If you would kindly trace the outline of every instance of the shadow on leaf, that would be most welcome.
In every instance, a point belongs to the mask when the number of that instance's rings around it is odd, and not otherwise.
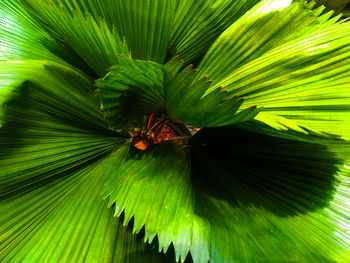
[[[280,217],[289,217],[314,211],[326,207],[332,199],[337,181],[335,175],[338,170],[337,166],[341,163],[327,147],[320,144],[301,142],[277,138],[245,131],[231,126],[216,128],[204,128],[193,137],[190,143],[192,168],[191,175],[196,194],[196,211],[209,220],[218,220],[220,213],[226,213],[231,210],[226,207],[227,203],[232,208],[248,209],[252,207],[269,211]],[[213,207],[217,207],[218,214],[213,218]]]

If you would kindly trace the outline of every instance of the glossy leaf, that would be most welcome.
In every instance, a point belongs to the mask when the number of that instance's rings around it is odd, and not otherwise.
[[[314,1],[318,4],[315,6],[319,6],[323,5],[326,6],[326,10],[334,10],[336,14],[338,14],[342,12],[346,7],[349,2],[348,0],[312,0]],[[312,1],[310,0],[309,0],[307,1]]]
[[[189,0],[185,1],[179,1],[176,11],[168,53],[170,59],[179,54],[183,60],[188,64],[204,55],[204,54],[219,35],[235,21],[260,0],[247,1],[228,0],[221,0],[217,1],[209,0]]]
[[[131,145],[127,145],[117,150],[112,157],[113,159],[107,177],[110,178],[108,182],[105,194],[110,200],[110,205],[115,204],[115,214],[119,216],[124,211],[126,224],[134,215],[134,222],[133,231],[138,233],[145,223],[145,240],[152,241],[157,233],[159,242],[159,251],[167,251],[172,241],[174,243],[177,260],[185,258],[189,250],[191,235],[191,229],[193,209],[193,193],[190,185],[189,170],[189,161],[184,150],[180,145],[172,144],[156,145],[145,153],[141,152],[136,152],[136,148]]]
[[[105,117],[112,129],[121,128],[131,122],[148,114],[155,113],[160,113],[164,112],[164,94],[163,90],[164,76],[163,66],[157,63],[137,60],[132,60],[126,57],[120,57],[117,65],[112,67],[107,75],[102,79],[96,80],[97,92],[101,100],[101,109],[105,111]]]
[[[195,263],[222,262],[350,262],[350,222],[348,205],[350,201],[349,144],[342,138],[349,139],[349,65],[349,25],[330,18],[332,13],[321,15],[325,8],[313,9],[314,5],[299,1],[263,0],[246,13],[257,1],[125,0],[3,0],[0,7],[0,138],[0,262],[170,262],[158,252],[175,251],[176,260],[193,259]],[[151,113],[162,114],[179,123],[203,128],[190,139],[154,144],[140,151],[135,146],[135,139],[128,132],[120,133],[112,130],[133,127],[129,122],[140,122]],[[199,63],[199,72],[183,65]],[[104,77],[95,82],[99,89],[95,94],[94,79]],[[124,36],[133,57],[129,55]],[[200,60],[211,44],[208,53]]]
[[[88,13],[83,13],[79,10],[70,10],[66,7],[47,1],[27,0],[30,5],[35,16],[45,27],[47,31],[70,47],[100,76],[104,76],[108,68],[117,63],[119,54],[129,55],[126,45],[121,39],[115,27],[110,29],[107,23],[101,18],[96,19]]]
[[[203,78],[196,80],[197,70],[189,66],[174,76],[169,70],[174,62],[170,61],[165,67],[166,75],[164,89],[166,106],[169,117],[177,122],[183,123],[197,127],[211,127],[222,126],[252,119],[260,111],[255,106],[245,109],[238,113],[238,110],[243,103],[243,99],[228,92],[220,87],[205,96],[206,91],[210,88],[212,81],[207,79],[207,75]]]
[[[19,74],[16,72],[14,72],[14,64],[12,63],[8,63],[0,62],[0,127],[2,126],[4,109],[5,109],[4,104],[8,99],[11,95],[12,90],[26,80],[29,76],[30,75],[28,71]]]
[[[165,60],[175,13],[176,1],[170,0],[133,0],[129,1],[117,0],[113,3],[114,7],[114,15],[115,23],[121,36],[126,38],[133,57],[137,59],[148,60],[154,61],[162,64]]]
[[[106,171],[110,166],[106,155],[126,141],[122,136],[111,132],[104,127],[103,117],[94,99],[91,81],[82,75],[68,68],[52,63],[40,61],[27,61],[22,63],[0,62],[0,67],[7,71],[7,81],[16,80],[17,84],[6,100],[3,126],[0,130],[0,164],[1,168],[0,207],[0,262],[37,262],[41,261],[58,262],[121,262],[162,262],[162,257],[144,244],[140,238],[130,233],[113,217],[113,213],[102,199],[101,190],[105,182]],[[8,84],[15,85],[15,81]]]
[[[56,52],[65,53],[63,49],[56,43],[53,38],[36,23],[32,19],[27,10],[17,2],[6,0],[0,2],[0,60],[10,60],[33,59],[49,60],[60,63],[64,63],[65,62],[54,54]]]
[[[17,189],[32,186],[43,181],[64,175],[68,171],[79,167],[112,150],[125,139],[111,132],[104,127],[103,115],[98,108],[98,104],[93,95],[91,82],[82,75],[68,68],[51,63],[38,61],[27,61],[22,63],[0,62],[1,68],[6,69],[8,80],[16,79],[18,85],[11,93],[6,101],[0,140],[1,144],[1,180],[0,195],[8,194]],[[18,83],[22,79],[23,83]]]
[[[317,14],[323,10],[307,11],[313,5],[304,6],[303,3],[296,2],[281,11],[275,11],[264,14],[260,8],[252,10],[247,15],[253,16],[251,27],[242,30],[239,21],[226,31],[215,43],[200,67],[203,75],[209,67],[215,81],[211,89],[221,86],[233,93],[245,98],[242,107],[246,108],[255,105],[263,107],[262,111],[254,118],[265,123],[278,130],[286,130],[291,129],[305,134],[308,130],[325,135],[330,134],[338,135],[345,139],[349,139],[349,94],[347,86],[348,76],[349,36],[349,23],[332,25],[336,19],[328,20],[329,15],[317,16]],[[242,43],[238,33],[266,32],[270,24],[276,25],[270,35],[264,33],[258,45],[250,45]],[[301,27],[301,30],[290,35],[288,31]],[[287,13],[292,20],[282,19]],[[280,26],[287,32],[280,33]],[[230,35],[238,37],[227,40]],[[220,64],[219,60],[225,61],[225,65]],[[300,15],[304,19],[296,19]],[[249,38],[249,34],[244,35]]]
[[[202,129],[191,139],[189,149],[183,149],[180,144],[160,144],[143,151],[137,151],[132,145],[116,150],[109,172],[106,194],[110,199],[110,204],[115,203],[115,213],[119,216],[124,210],[126,223],[134,216],[134,232],[138,232],[145,224],[145,240],[152,240],[157,234],[159,242],[160,250],[166,250],[172,240],[177,258],[184,259],[189,249],[194,262],[211,262],[280,261],[337,261],[350,258],[348,240],[350,235],[346,230],[349,226],[347,205],[349,186],[349,175],[344,169],[339,173],[343,161],[325,146],[315,143],[299,142],[252,133],[232,127]]]
[[[222,82],[222,80],[233,74],[242,66],[260,57],[270,50],[279,46],[284,43],[307,34],[321,28],[327,28],[336,22],[339,17],[329,20],[331,13],[320,16],[320,14],[324,8],[319,8],[311,12],[312,4],[305,5],[302,1],[297,1],[291,4],[292,1],[288,0],[279,1],[277,0],[263,0],[233,24],[223,33],[219,37],[212,46],[199,65],[199,78],[207,74],[214,82],[215,86]]]
[[[170,119],[177,122],[187,124],[198,127],[209,126],[221,126],[252,119],[259,111],[255,105],[236,113],[244,100],[237,97],[226,100],[224,99],[232,94],[219,88],[205,96],[206,91],[210,88],[211,81],[206,78],[195,81],[197,70],[193,70],[191,65],[178,73],[183,63],[177,56],[164,66],[156,63],[136,60],[132,60],[126,57],[120,57],[119,65],[112,67],[110,72],[102,79],[96,81],[96,84],[99,88],[98,93],[101,99],[101,108],[106,111],[106,117],[109,122],[112,129],[120,128],[127,124],[128,122],[152,113],[158,114],[167,113]]]
[[[92,164],[80,171],[71,173],[69,177],[61,178],[37,187],[19,191],[0,201],[0,209],[2,216],[0,220],[0,258],[1,262],[34,262],[145,262],[166,262],[158,253],[145,245],[140,237],[128,232],[117,219],[113,217],[113,211],[106,208],[106,203],[102,201],[101,190],[106,178],[104,172],[108,167],[108,157],[105,161]]]
[[[191,141],[191,153],[192,183],[196,190],[196,211],[209,224],[207,236],[211,241],[211,254],[216,256],[217,262],[288,262],[292,260],[303,262],[340,262],[349,260],[349,221],[347,204],[349,200],[349,172],[341,165],[342,161],[324,145],[275,138],[241,130],[233,127],[205,128],[198,132]],[[343,143],[342,147],[349,147]]]
[[[279,130],[291,129],[306,133],[307,129],[318,133],[338,135],[349,140],[349,93],[347,84],[349,80],[348,67],[348,60],[349,52],[347,44],[350,40],[348,33],[350,26],[346,23],[316,32],[300,40],[292,42],[274,50],[238,70],[234,77],[229,77],[220,84],[232,91],[236,91],[245,97],[246,106],[257,105],[263,106],[263,111],[257,115],[256,119],[265,123]],[[248,81],[246,75],[250,76]]]

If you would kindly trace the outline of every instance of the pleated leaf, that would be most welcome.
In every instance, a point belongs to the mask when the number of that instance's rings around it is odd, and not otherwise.
[[[323,5],[326,6],[326,10],[334,10],[336,14],[343,12],[343,11],[346,7],[349,2],[348,0],[316,0],[314,1],[318,4],[315,6],[319,6]],[[312,0],[307,0],[310,1]]]
[[[286,130],[291,129],[303,133],[308,133],[308,129],[321,134],[334,134],[349,139],[349,112],[348,69],[349,23],[333,25],[337,18],[328,21],[329,14],[318,16],[323,9],[311,10],[312,4],[306,5],[300,2],[296,2],[281,11],[264,12],[263,7],[253,9],[246,14],[248,23],[244,22],[243,18],[221,35],[202,62],[199,75],[207,74],[215,80],[210,90],[220,86],[245,98],[242,108],[258,105],[264,108],[255,118],[279,130]],[[270,1],[261,2],[263,6]]]
[[[73,173],[68,177],[55,180],[44,185],[25,190],[20,190],[8,197],[0,201],[0,211],[2,215],[0,222],[0,260],[5,263],[36,262],[149,262],[166,262],[157,252],[144,244],[141,238],[128,232],[118,219],[113,217],[113,211],[107,208],[105,203],[102,199],[101,190],[106,178],[105,170],[108,169],[108,157],[105,161],[93,164],[79,172]]]
[[[165,67],[166,74],[164,88],[166,106],[169,117],[177,122],[183,123],[197,127],[211,127],[222,126],[244,121],[251,119],[260,111],[255,105],[238,112],[244,100],[225,90],[219,87],[210,93],[206,95],[205,94],[213,82],[206,77],[196,80],[197,70],[193,69],[191,65],[187,67],[174,76],[174,68],[176,64],[180,65],[181,61],[177,62],[175,57],[174,61],[170,61]]]
[[[162,64],[165,60],[175,14],[176,1],[170,0],[133,0],[129,1],[117,0],[113,2],[113,13],[115,22],[121,37],[125,37],[133,57],[137,59],[148,60],[154,61]]]
[[[221,83],[222,80],[231,75],[235,74],[235,70],[239,69],[243,65],[258,58],[272,49],[288,41],[302,36],[321,28],[327,28],[337,21],[339,17],[328,20],[332,13],[328,13],[321,16],[320,15],[324,8],[321,7],[312,11],[313,3],[306,5],[301,1],[297,1],[291,4],[291,0],[263,0],[227,29],[224,33],[220,35],[202,60],[199,66],[199,76],[201,77],[207,74],[210,78],[214,80],[214,84]]]
[[[118,57],[120,54],[129,55],[126,45],[121,39],[115,27],[110,28],[106,22],[101,18],[95,18],[89,13],[83,13],[79,10],[73,9],[69,10],[68,8],[50,1],[44,0],[39,1],[34,0],[27,1],[31,8],[32,12],[39,22],[45,25],[47,31],[73,49],[99,76],[103,76],[107,73],[107,69],[118,62]]]
[[[115,215],[125,214],[125,225],[132,217],[136,234],[145,225],[145,239],[151,241],[157,235],[159,242],[159,250],[166,251],[171,241],[174,246],[177,259],[183,260],[189,250],[194,262],[286,262],[293,260],[299,262],[341,262],[350,259],[348,240],[350,236],[348,211],[349,193],[349,173],[344,168],[342,159],[325,146],[315,143],[299,142],[252,133],[232,127],[204,128],[191,139],[189,149],[179,144],[160,144],[143,151],[138,151],[131,145],[120,148],[114,153],[113,162],[110,166],[106,194],[111,204],[115,203]]]
[[[225,101],[225,98],[233,94],[219,88],[204,97],[212,82],[206,78],[195,81],[197,70],[193,70],[191,65],[178,73],[183,63],[177,56],[164,66],[153,62],[134,60],[124,57],[120,57],[119,65],[112,67],[110,72],[102,79],[97,80],[96,84],[99,88],[98,93],[101,100],[101,108],[106,111],[106,118],[109,122],[112,129],[120,128],[127,124],[128,122],[152,113],[158,114],[167,113],[170,119],[177,122],[199,127],[221,126],[252,119],[260,111],[254,106],[237,112],[243,101],[242,98],[234,97]]]
[[[60,63],[63,63],[63,60],[59,58],[54,54],[55,52],[64,53],[63,49],[56,43],[53,38],[36,23],[33,20],[25,8],[15,1],[5,0],[0,2],[0,60],[5,60],[37,59],[48,60]]]
[[[239,93],[246,98],[244,106],[256,105],[263,106],[263,111],[256,116],[256,120],[261,121],[279,130],[291,129],[305,133],[309,130],[322,134],[334,134],[346,139],[350,138],[349,121],[350,103],[349,78],[349,44],[350,40],[349,29],[349,24],[345,23],[315,32],[302,39],[291,42],[273,50],[267,54],[241,68],[219,84],[231,91]]]
[[[186,1],[179,1],[175,15],[175,19],[172,31],[168,53],[168,57],[171,58],[179,54],[186,64],[199,58],[204,54],[219,35],[235,21],[260,0],[247,1],[226,0],[213,1],[211,0],[188,0]]]
[[[191,234],[193,210],[193,195],[189,175],[189,160],[186,155],[182,146],[174,144],[166,144],[153,147],[144,154],[141,152],[135,152],[133,145],[126,145],[116,151],[112,156],[113,160],[108,171],[108,179],[107,186],[105,190],[105,196],[109,198],[110,205],[115,204],[115,215],[119,216],[124,210],[126,224],[134,217],[133,232],[138,233],[145,224],[145,240],[152,242],[157,233],[159,242],[159,251],[167,251],[170,244],[173,242],[177,260],[185,258],[189,250],[191,239]]]
[[[1,182],[0,193],[0,261],[8,263],[35,262],[164,262],[158,253],[142,242],[142,238],[129,233],[113,216],[113,211],[107,208],[106,203],[102,199],[101,191],[105,181],[110,162],[106,156],[125,141],[123,137],[110,131],[104,127],[103,116],[94,97],[91,81],[78,72],[54,63],[33,60],[20,63],[0,62],[1,72],[6,74],[4,80],[15,88],[7,96],[5,107],[4,123],[0,130],[0,178]]]
[[[101,100],[101,109],[105,111],[105,117],[112,129],[121,128],[131,122],[148,114],[155,113],[160,113],[164,112],[164,98],[163,85],[164,73],[163,66],[157,63],[138,60],[132,60],[126,57],[120,57],[117,65],[112,67],[107,75],[102,79],[95,81],[98,88],[97,93]]]
[[[348,145],[341,141],[331,144],[290,140],[244,131],[234,127],[204,128],[191,139],[189,147],[179,143],[160,143],[140,152],[131,144],[124,144],[130,139],[109,130],[123,125],[123,114],[129,110],[131,118],[152,113],[168,113],[172,120],[199,127],[242,123],[242,127],[255,126],[281,138],[278,130],[291,129],[303,133],[336,133],[347,139],[349,105],[347,89],[349,27],[346,23],[333,26],[337,19],[327,20],[331,14],[319,16],[323,9],[311,10],[312,6],[299,2],[266,0],[250,11],[223,33],[201,63],[199,74],[190,67],[179,72],[182,63],[174,60],[163,66],[154,62],[131,60],[121,39],[126,36],[133,57],[163,63],[171,52],[183,52],[185,61],[200,57],[218,35],[244,12],[238,11],[237,6],[248,8],[248,1],[186,1],[94,1],[64,0],[42,1],[25,0],[49,35],[31,21],[25,34],[30,43],[10,41],[14,49],[7,48],[5,56],[36,58],[40,53],[28,48],[39,39],[49,39],[43,54],[50,61],[53,53],[77,65],[79,58],[70,60],[66,55],[77,54],[87,63],[78,67],[89,74],[103,76],[110,65],[117,64],[105,78],[97,82],[103,107],[107,108],[107,125],[94,95],[92,81],[79,71],[62,63],[35,60],[0,62],[0,105],[5,113],[0,131],[0,214],[5,214],[0,219],[0,262],[159,262],[163,259],[152,253],[152,247],[139,242],[144,230],[144,239],[151,243],[157,237],[160,251],[166,252],[173,243],[177,260],[184,260],[190,251],[194,262],[350,262],[350,210],[350,175],[348,163]],[[6,14],[14,9],[25,29],[30,19],[19,4],[12,10],[13,0],[0,5]],[[0,23],[6,38],[16,39],[19,30],[7,31],[4,18]],[[60,45],[73,48],[65,53],[51,43],[53,38]],[[119,42],[124,50],[125,57],[116,52]],[[133,236],[122,225],[132,224]],[[259,106],[265,106],[264,111],[257,115]],[[108,198],[109,210],[101,197]],[[204,32],[208,38],[204,40],[199,31]],[[122,219],[112,218],[113,213]],[[265,123],[276,129],[266,128]],[[167,54],[170,40],[171,50]]]
[[[346,262],[350,259],[349,246],[349,210],[346,204],[349,203],[349,172],[342,165],[343,161],[323,145],[276,138],[245,131],[232,127],[205,129],[196,134],[191,141],[192,184],[196,191],[196,210],[207,224],[207,238],[211,240],[210,247],[211,255],[216,258],[215,262]],[[348,145],[337,146],[348,148]]]
[[[225,0],[215,1],[192,1],[152,1],[148,0],[136,1],[137,0],[129,1],[77,0],[73,1],[69,0],[54,0],[50,2],[69,10],[73,14],[73,9],[81,13],[89,12],[97,21],[101,16],[105,21],[109,28],[112,29],[116,26],[122,38],[126,37],[127,42],[134,57],[138,59],[150,60],[163,63],[167,57],[171,59],[173,56],[181,54],[186,61],[186,63],[196,59],[203,55],[217,37],[229,26],[260,0],[248,1]],[[26,3],[30,2],[34,3],[39,1],[29,0],[21,0]]]
[[[26,188],[56,177],[65,176],[68,171],[76,169],[89,162],[112,150],[125,139],[113,133],[106,129],[102,114],[98,108],[98,102],[94,99],[91,81],[87,79],[81,74],[68,68],[51,63],[39,61],[27,61],[20,63],[0,62],[2,71],[7,73],[5,80],[13,80],[20,81],[22,77],[26,82],[20,83],[8,96],[4,108],[3,125],[0,130],[1,156],[1,164],[2,170],[0,174],[1,182],[0,195],[6,195],[20,188]]]
[[[84,179],[92,168],[86,168],[81,172],[72,173],[69,177],[60,179],[29,189],[20,189],[6,198],[2,198],[0,209],[2,216],[0,222],[0,237],[1,241],[0,250],[0,258],[2,262],[72,262],[87,262],[83,259],[91,261],[111,262],[114,246],[117,223],[111,216],[110,212],[105,206],[101,200],[97,198],[98,188],[100,184],[101,176],[95,177],[89,176],[89,180]],[[3,172],[8,172],[7,166]]]
[[[22,83],[29,77],[30,73],[30,72],[26,71],[19,74],[16,72],[14,72],[14,68],[16,67],[15,62],[9,63],[0,62],[0,127],[2,126],[4,109],[5,109],[4,104],[7,101],[11,95],[12,90],[17,87]]]

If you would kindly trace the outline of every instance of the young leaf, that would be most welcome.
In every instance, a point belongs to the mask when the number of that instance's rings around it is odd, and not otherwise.
[[[129,123],[148,114],[155,113],[155,114],[164,112],[164,106],[163,81],[164,77],[163,66],[157,63],[148,61],[132,60],[126,57],[119,57],[118,65],[112,67],[107,75],[102,79],[96,80],[97,92],[101,100],[101,109],[106,111],[105,117],[112,129],[122,128]]]
[[[211,81],[207,79],[207,76],[199,80],[195,80],[197,74],[197,70],[193,70],[191,65],[172,77],[171,73],[166,72],[164,90],[166,106],[169,117],[179,123],[183,123],[197,127],[214,127],[227,125],[251,119],[260,111],[255,106],[245,109],[238,113],[238,111],[244,100],[236,96],[226,100],[226,98],[233,94],[219,87],[212,92],[206,95],[205,94],[211,85]]]
[[[102,79],[96,81],[96,84],[99,88],[98,93],[100,96],[102,109],[106,110],[106,117],[112,129],[120,128],[127,124],[128,122],[152,113],[158,114],[167,113],[170,119],[177,122],[187,124],[198,127],[209,126],[221,126],[252,119],[259,111],[255,105],[236,113],[244,100],[237,97],[231,98],[225,101],[225,97],[233,95],[219,88],[205,96],[205,93],[209,88],[212,82],[206,78],[195,81],[197,71],[190,66],[178,73],[179,68],[182,66],[182,62],[176,57],[164,66],[153,62],[134,60],[124,57],[120,57],[119,65],[112,67],[110,72]]]

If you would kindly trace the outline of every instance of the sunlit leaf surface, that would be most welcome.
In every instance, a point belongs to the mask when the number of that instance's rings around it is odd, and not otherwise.
[[[247,262],[350,262],[350,74],[350,24],[323,7],[300,0],[253,0],[2,0],[0,4],[0,262],[8,263],[69,262],[101,263],[192,262],[196,263]]]

